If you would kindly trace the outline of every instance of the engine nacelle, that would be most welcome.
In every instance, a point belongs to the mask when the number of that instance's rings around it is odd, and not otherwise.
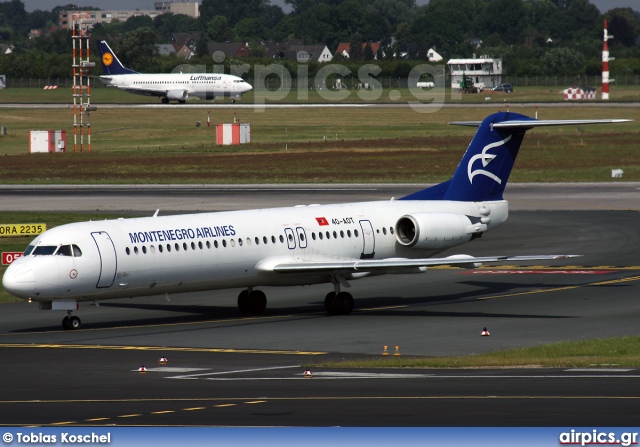
[[[188,92],[185,90],[169,90],[167,93],[167,99],[170,100],[182,101],[186,101],[188,97]]]
[[[474,236],[486,231],[487,226],[479,222],[475,224],[465,215],[450,213],[416,213],[406,215],[400,218],[395,225],[395,232],[397,240],[403,246],[419,249],[441,249],[456,246],[469,241]]]

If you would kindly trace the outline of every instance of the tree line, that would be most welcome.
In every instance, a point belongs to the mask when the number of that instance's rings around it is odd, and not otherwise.
[[[355,66],[376,58],[383,71],[379,76],[400,76],[414,65],[425,62],[427,51],[432,47],[445,58],[480,56],[502,57],[507,74],[511,76],[568,75],[597,75],[601,70],[602,28],[605,17],[609,23],[609,33],[616,37],[609,42],[610,52],[617,59],[610,64],[612,74],[640,74],[640,12],[627,8],[611,9],[604,15],[588,0],[432,0],[425,6],[417,6],[415,0],[285,0],[292,10],[288,14],[268,0],[202,0],[199,19],[177,14],[162,14],[153,19],[148,16],[132,17],[123,22],[116,20],[109,24],[97,24],[92,31],[92,40],[106,39],[124,63],[137,71],[169,71],[185,61],[173,56],[159,56],[156,43],[168,43],[174,33],[193,33],[196,37],[196,55],[187,63],[211,67],[213,63],[207,52],[207,42],[235,41],[248,42],[251,61],[227,59],[225,65],[252,63],[270,64],[262,42],[269,40],[280,42],[286,39],[302,39],[306,45],[324,44],[334,53],[340,42],[350,42],[353,50],[348,64]],[[71,36],[67,29],[44,34],[58,22],[59,11],[72,9],[75,5],[57,6],[50,11],[27,12],[21,0],[0,2],[0,44],[12,44],[13,53],[0,56],[0,73],[15,77],[71,77]],[[378,53],[374,55],[369,46],[360,51],[361,43],[380,42]],[[42,29],[42,37],[28,39],[31,29]],[[285,62],[293,68],[289,70],[295,77],[295,63]],[[78,6],[76,10],[88,10],[96,8]]]

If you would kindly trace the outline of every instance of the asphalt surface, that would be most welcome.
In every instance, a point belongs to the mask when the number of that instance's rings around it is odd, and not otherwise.
[[[3,304],[0,314],[0,381],[2,387],[0,424],[13,426],[72,425],[343,426],[635,426],[640,412],[640,396],[637,386],[640,370],[599,366],[579,371],[535,368],[470,370],[343,369],[319,366],[331,360],[381,357],[386,346],[389,357],[467,355],[557,341],[638,334],[640,263],[640,220],[637,184],[513,186],[506,195],[514,210],[506,224],[459,250],[472,255],[555,253],[580,254],[584,257],[544,266],[517,266],[475,271],[433,269],[422,275],[386,276],[351,282],[357,309],[349,316],[326,317],[322,305],[327,286],[264,289],[270,302],[264,316],[243,318],[235,308],[238,289],[172,297],[170,302],[160,297],[108,301],[97,307],[85,304],[77,313],[83,320],[82,331],[61,331],[62,313],[38,311],[36,305],[24,302]],[[384,198],[416,190],[412,185],[364,186],[319,188],[206,187],[163,188],[153,191],[119,188],[82,188],[75,191],[2,187],[0,197],[3,210],[12,199],[28,208],[36,202],[42,211],[61,208],[82,211],[83,200],[105,204],[105,210],[147,212],[146,205],[162,199],[168,211],[212,209],[247,208],[270,197],[274,204],[321,203]],[[162,355],[169,360],[162,366],[157,361]],[[307,368],[313,373],[311,378],[302,375]],[[491,335],[479,336],[485,326]]]

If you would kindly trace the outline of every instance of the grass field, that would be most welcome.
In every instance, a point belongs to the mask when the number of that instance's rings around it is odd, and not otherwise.
[[[268,109],[263,112],[241,109],[236,112],[241,122],[250,122],[252,127],[252,143],[240,146],[216,146],[214,126],[207,128],[207,110],[175,107],[159,109],[101,109],[91,115],[91,153],[87,153],[87,137],[85,129],[83,153],[73,153],[72,109],[0,109],[0,125],[7,127],[7,135],[0,136],[0,178],[2,183],[171,183],[396,182],[432,182],[449,178],[475,131],[471,128],[447,125],[451,120],[480,120],[493,111],[506,109],[502,103],[494,108],[444,108],[432,113],[421,113],[409,108],[288,108]],[[630,118],[636,121],[619,125],[575,126],[539,129],[528,132],[511,181],[611,181],[611,169],[623,169],[626,181],[640,181],[640,108],[590,107],[561,108],[538,107],[538,117],[550,119],[573,118]],[[63,129],[67,131],[68,152],[64,154],[28,154],[28,131],[34,129]],[[232,122],[234,109],[212,107],[212,122]],[[526,107],[512,107],[511,110],[533,116],[536,110]]]

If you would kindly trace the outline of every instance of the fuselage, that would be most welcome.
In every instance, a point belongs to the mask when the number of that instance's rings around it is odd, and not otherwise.
[[[23,256],[9,266],[3,278],[4,288],[18,297],[40,301],[70,300],[85,301],[241,287],[302,285],[331,282],[327,273],[286,275],[270,271],[273,264],[285,262],[311,262],[352,259],[424,258],[470,240],[465,237],[436,241],[437,249],[424,250],[399,244],[396,225],[403,216],[413,213],[448,213],[484,220],[487,230],[503,223],[508,217],[507,201],[478,202],[392,200],[384,201],[252,210],[83,222],[64,225],[47,231],[33,240]]]
[[[205,74],[185,73],[151,74],[137,73],[135,74],[117,74],[100,76],[101,81],[107,86],[114,87],[133,93],[150,96],[166,96],[168,92],[176,92],[176,97],[170,99],[179,99],[179,92],[187,92],[187,96],[193,96],[203,99],[212,99],[224,96],[236,98],[251,90],[252,86],[238,76],[226,74],[217,74],[213,73]]]

